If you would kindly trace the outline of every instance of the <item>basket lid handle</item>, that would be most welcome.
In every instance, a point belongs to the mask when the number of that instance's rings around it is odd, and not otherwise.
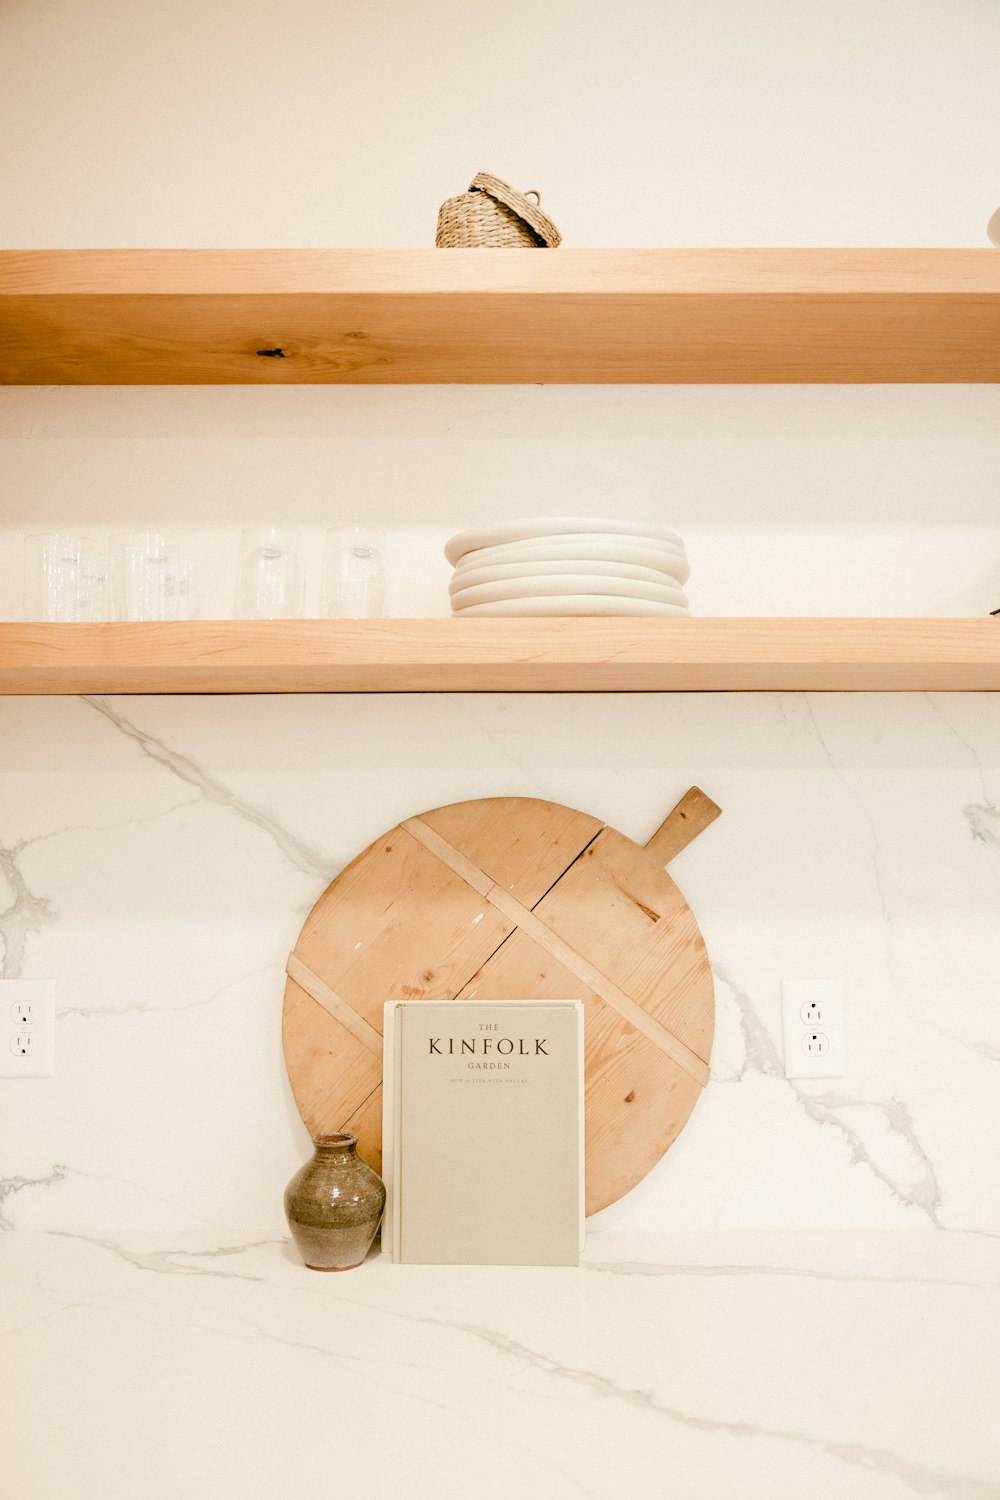
[[[479,172],[470,185],[470,191],[482,191],[508,208],[530,227],[542,245],[554,248],[560,244],[561,236],[556,226],[540,208],[540,195],[535,189],[525,195],[491,174]],[[530,196],[536,197],[537,202],[530,202]]]

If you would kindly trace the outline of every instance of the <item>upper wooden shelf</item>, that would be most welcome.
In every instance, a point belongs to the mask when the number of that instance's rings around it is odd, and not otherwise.
[[[0,252],[0,382],[8,384],[361,383],[991,382],[1000,380],[1000,251],[984,250],[453,250],[112,250]]]
[[[231,621],[133,624],[0,624],[0,694],[513,691],[951,691],[1000,690],[1000,621],[990,619],[734,618],[656,619],[618,618]]]

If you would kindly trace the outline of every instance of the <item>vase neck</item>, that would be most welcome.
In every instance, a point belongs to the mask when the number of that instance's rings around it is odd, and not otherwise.
[[[345,1131],[318,1135],[312,1139],[316,1156],[326,1161],[347,1161],[355,1156],[357,1137]]]

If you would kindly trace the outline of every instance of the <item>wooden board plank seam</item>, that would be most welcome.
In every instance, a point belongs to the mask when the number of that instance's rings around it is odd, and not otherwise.
[[[487,874],[417,817],[405,820],[400,826],[494,906],[622,1016],[703,1087],[711,1076],[708,1064],[633,1000],[611,980],[549,928],[535,914],[493,881]]]
[[[305,964],[294,950],[287,959],[286,973],[305,993],[339,1022],[363,1045],[381,1060],[383,1051],[383,1039],[380,1033],[366,1021],[340,996]]]

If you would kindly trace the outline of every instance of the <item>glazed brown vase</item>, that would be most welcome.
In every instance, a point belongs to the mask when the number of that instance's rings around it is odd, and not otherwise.
[[[386,1195],[382,1180],[356,1153],[356,1136],[345,1132],[315,1136],[313,1158],[294,1175],[285,1190],[284,1206],[292,1237],[308,1269],[334,1271],[356,1268],[363,1262],[382,1219]]]

